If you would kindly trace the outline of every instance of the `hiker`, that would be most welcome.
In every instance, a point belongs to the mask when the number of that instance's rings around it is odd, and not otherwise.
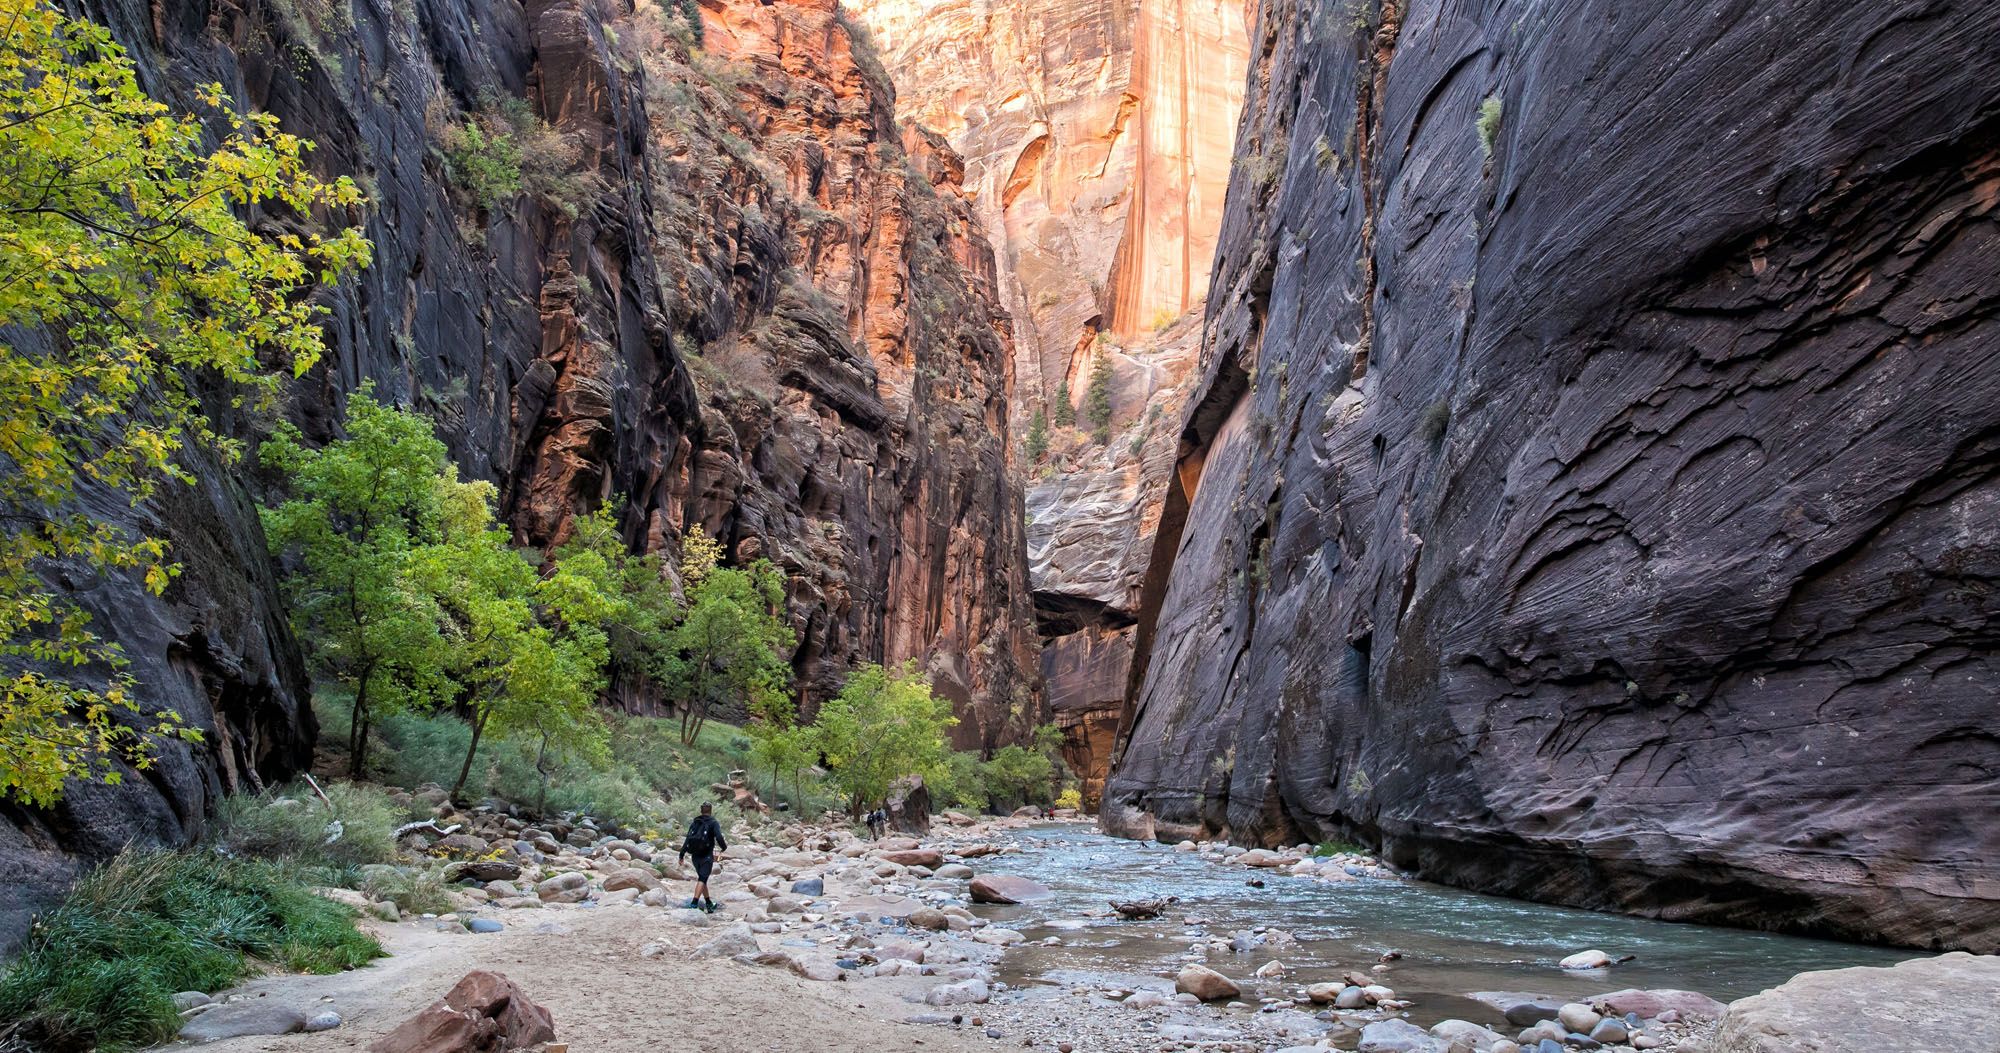
[[[866,815],[866,822],[870,833],[871,839],[880,840],[886,832],[887,816],[883,809],[879,808]]]
[[[719,848],[726,851],[728,847],[718,821],[713,817],[711,804],[703,803],[700,808],[700,814],[693,820],[681,846],[679,859],[683,861],[692,856],[697,878],[693,896],[686,906],[712,913],[718,908],[709,892],[708,884],[714,861],[714,852]]]

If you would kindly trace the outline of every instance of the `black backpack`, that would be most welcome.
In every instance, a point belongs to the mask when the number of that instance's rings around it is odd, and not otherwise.
[[[702,817],[694,820],[684,841],[684,851],[695,856],[712,855],[715,843],[715,822],[712,818]]]

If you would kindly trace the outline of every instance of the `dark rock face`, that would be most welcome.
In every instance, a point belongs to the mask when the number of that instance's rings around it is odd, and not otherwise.
[[[1172,568],[1141,610],[1137,690],[1103,811],[1108,830],[1173,838],[1196,833],[1270,844],[1342,833],[1375,841],[1395,863],[1452,884],[1577,905],[1937,947],[2000,948],[2000,748],[1993,699],[2000,562],[2000,223],[2000,9],[1977,3],[1794,5],[1581,3],[1560,15],[1507,2],[1473,15],[1441,4],[1385,5],[1364,28],[1338,4],[1265,0],[1196,390],[1154,565]]]
[[[287,410],[315,438],[330,438],[344,394],[371,379],[381,397],[432,415],[466,475],[494,480],[520,543],[545,547],[565,538],[570,517],[616,501],[635,546],[667,548],[686,524],[702,523],[740,559],[770,557],[787,572],[800,649],[794,660],[811,705],[861,662],[919,659],[958,707],[962,745],[1015,742],[1042,720],[1018,477],[1007,460],[1010,335],[993,289],[992,258],[955,186],[963,168],[943,143],[894,123],[887,81],[858,64],[831,0],[708,3],[709,48],[693,52],[660,7],[553,0],[296,5],[86,0],[83,13],[113,28],[154,96],[187,107],[194,85],[212,82],[320,145],[313,159],[326,173],[353,174],[373,202],[340,222],[361,222],[375,246],[374,266],[325,296],[332,311],[327,360],[292,387]],[[217,796],[285,779],[309,763],[314,733],[303,666],[273,591],[274,574],[240,470],[208,469],[201,490],[173,489],[133,525],[168,539],[187,570],[162,599],[124,582],[66,582],[128,656],[149,705],[171,705],[208,736],[119,788],[79,787],[53,813],[0,809],[0,877],[11,890],[0,936],[63,886],[81,859],[194,837]],[[574,153],[555,180],[481,210],[452,186],[440,136],[501,100],[518,100]],[[750,385],[720,360],[747,346],[757,351]],[[644,685],[619,685],[623,704],[651,709]],[[297,217],[256,216],[263,225],[298,226]]]

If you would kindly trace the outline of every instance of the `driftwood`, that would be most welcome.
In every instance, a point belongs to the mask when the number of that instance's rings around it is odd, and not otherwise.
[[[1146,920],[1160,917],[1168,906],[1178,902],[1178,896],[1124,902],[1110,901],[1110,906],[1125,918],[1135,920]]]
[[[461,828],[460,824],[454,824],[448,827],[439,827],[434,820],[422,820],[401,825],[394,831],[393,839],[399,841],[403,838],[412,834],[423,833],[438,837],[448,836]]]

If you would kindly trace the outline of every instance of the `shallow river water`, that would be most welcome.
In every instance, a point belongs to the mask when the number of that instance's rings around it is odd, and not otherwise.
[[[1300,942],[1290,946],[1208,954],[1198,959],[1241,983],[1246,997],[1287,994],[1302,984],[1337,979],[1342,970],[1369,970],[1385,951],[1402,952],[1379,980],[1415,1002],[1409,1016],[1424,1026],[1449,1017],[1496,1024],[1497,1013],[1463,996],[1472,991],[1524,991],[1579,997],[1627,987],[1693,989],[1725,1002],[1774,986],[1800,971],[1892,963],[1911,955],[1867,946],[1581,911],[1470,893],[1418,882],[1375,879],[1333,884],[1212,862],[1164,846],[1109,838],[1079,824],[1048,824],[1016,836],[1025,852],[981,859],[981,872],[1029,877],[1055,889],[1054,897],[1019,906],[978,907],[985,916],[1023,932],[1031,943],[1008,954],[1002,978],[1015,985],[1158,986],[1160,970],[1177,969],[1201,938],[1269,926],[1294,933]],[[1088,916],[1108,910],[1107,901],[1179,896],[1162,920],[1143,922]],[[1570,973],[1555,966],[1562,956],[1590,947],[1633,960],[1606,970]],[[1275,957],[1290,970],[1284,980],[1258,981],[1252,972]],[[1065,941],[1059,948],[1035,945],[1050,934]],[[1251,889],[1244,882],[1262,876],[1268,887]],[[1189,915],[1207,919],[1199,927],[1185,924]]]

